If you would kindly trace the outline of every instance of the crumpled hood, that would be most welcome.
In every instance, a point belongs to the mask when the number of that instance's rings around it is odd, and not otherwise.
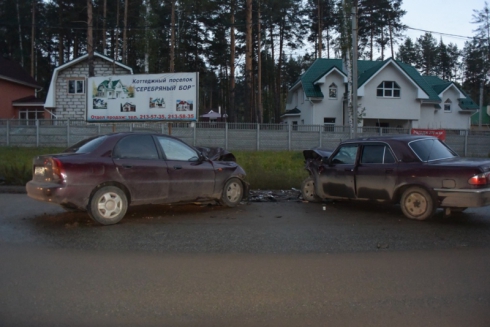
[[[236,159],[234,155],[230,152],[220,147],[214,147],[210,148],[206,147],[196,147],[197,150],[201,152],[204,156],[213,161],[231,161],[236,162]]]

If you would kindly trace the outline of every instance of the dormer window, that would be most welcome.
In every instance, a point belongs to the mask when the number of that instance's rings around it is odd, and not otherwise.
[[[447,99],[444,104],[444,112],[451,112],[451,107],[452,101],[449,99]]]
[[[400,98],[401,90],[399,86],[396,82],[392,81],[383,81],[382,83],[378,85],[377,90],[377,97],[392,98]]]
[[[337,99],[337,87],[335,83],[332,83],[329,87],[329,99]]]

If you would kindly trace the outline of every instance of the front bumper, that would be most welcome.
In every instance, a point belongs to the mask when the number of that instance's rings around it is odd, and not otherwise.
[[[435,189],[435,190],[440,201],[440,207],[480,207],[490,205],[490,187],[485,189],[465,189],[463,190],[459,189],[455,190],[449,189]]]

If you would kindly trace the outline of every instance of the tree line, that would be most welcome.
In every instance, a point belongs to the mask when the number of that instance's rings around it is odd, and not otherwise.
[[[200,72],[200,114],[221,107],[221,112],[229,114],[229,121],[278,123],[285,106],[287,90],[316,58],[346,58],[352,31],[349,26],[353,16],[357,21],[358,59],[383,60],[392,57],[414,65],[422,72],[461,83],[475,100],[483,77],[482,73],[489,61],[489,12],[487,2],[483,10],[475,10],[473,21],[477,29],[473,40],[469,40],[462,51],[453,44],[447,44],[428,33],[416,40],[405,37],[406,26],[401,22],[406,12],[402,8],[402,0],[46,0],[0,0],[0,53],[17,61],[43,85],[46,94],[54,68],[90,51],[96,51],[133,68],[135,73]]]

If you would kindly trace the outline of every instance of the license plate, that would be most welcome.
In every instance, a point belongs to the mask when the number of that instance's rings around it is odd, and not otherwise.
[[[45,169],[45,167],[35,167],[35,175],[44,175]]]

